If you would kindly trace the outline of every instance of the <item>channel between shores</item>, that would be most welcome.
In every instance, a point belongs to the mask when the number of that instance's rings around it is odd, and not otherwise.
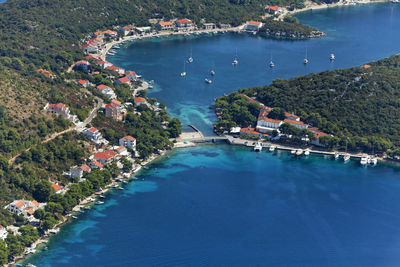
[[[107,53],[116,45],[131,41],[149,38],[154,38],[174,36],[199,34],[216,33],[239,32],[242,30],[244,25],[240,25],[242,26],[223,29],[199,30],[188,32],[168,32],[152,33],[141,36],[127,36],[118,41],[114,41],[106,44],[99,54],[102,60],[106,61]],[[94,205],[98,198],[98,194],[94,193],[80,202],[70,213],[63,217],[63,220],[54,227],[50,232],[51,234],[55,234],[59,232],[61,227],[67,223],[73,221],[71,217],[78,212],[88,206]],[[287,12],[286,15],[289,15],[310,10],[322,9],[326,8],[352,5],[352,4],[340,2],[340,3],[326,5],[314,5],[301,9]],[[150,157],[146,161],[142,162],[141,166],[130,173],[130,177],[126,180],[135,180],[134,176],[138,174],[144,167],[165,155],[166,155],[167,151],[162,151],[161,153]],[[205,143],[203,142],[194,142],[189,140],[185,140],[181,137],[176,140],[177,141],[172,151],[181,148],[192,147]],[[249,147],[254,147],[257,141],[235,138],[235,142],[226,142],[232,145],[239,145]],[[287,146],[268,142],[263,142],[262,147],[268,147],[272,145],[276,146],[276,149],[289,151],[292,150],[299,149],[300,147]],[[37,247],[37,252],[48,242],[51,235],[42,237],[32,244],[32,247]],[[334,151],[310,150],[310,152],[321,155],[333,155],[341,152]],[[22,255],[7,265],[12,266],[28,257],[30,255]],[[356,3],[364,4],[371,3],[387,2],[389,1],[383,0],[374,1],[364,0]],[[102,190],[102,194],[104,194],[115,188],[111,187],[111,183]],[[354,157],[360,158],[364,154],[358,153],[347,153]],[[378,158],[379,161],[383,161],[391,164],[395,164],[397,163],[383,158]],[[246,145],[245,142],[249,142]]]

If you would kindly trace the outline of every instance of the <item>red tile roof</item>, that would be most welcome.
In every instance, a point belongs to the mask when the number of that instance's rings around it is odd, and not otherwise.
[[[130,81],[130,79],[129,78],[125,76],[126,77],[119,78],[118,81],[120,81],[122,83],[129,83]]]
[[[95,133],[99,131],[95,128],[93,127],[88,130],[93,133]]]
[[[120,146],[115,150],[120,151],[122,150],[125,149],[125,146]]]
[[[121,104],[121,102],[115,99],[114,98],[111,102],[116,105],[120,106]]]
[[[99,168],[103,168],[103,164],[99,163],[101,162],[95,161],[91,161],[91,163],[95,165]]]
[[[134,137],[130,136],[126,136],[122,138],[122,140],[127,141],[128,140],[135,141],[136,139]]]
[[[270,10],[276,11],[281,7],[277,6],[269,6],[265,9]]]
[[[255,21],[249,21],[248,24],[260,26],[258,25],[261,25],[261,22]]]
[[[79,80],[78,83],[82,85],[87,83],[90,81],[84,80]]]
[[[90,65],[90,63],[89,62],[84,60],[79,60],[81,61],[78,61],[74,64],[81,64]]]
[[[24,205],[26,204],[22,201],[20,201],[16,203],[15,206],[17,206],[19,208],[23,206]]]
[[[53,183],[52,186],[56,192],[57,192],[62,189],[62,187],[58,185]]]
[[[110,150],[107,150],[103,152],[99,152],[94,155],[95,160],[96,159],[100,159],[107,160],[111,159],[118,154],[114,151]]]
[[[371,65],[366,64],[362,66],[364,69],[367,69],[371,67]]]
[[[63,109],[63,110],[67,108],[65,105],[66,104],[60,103],[56,103],[58,104],[50,104],[49,107],[52,108],[56,108]]]
[[[163,22],[165,21],[161,21],[160,20],[159,25],[164,26],[170,26],[174,24],[170,21]],[[183,23],[185,22],[180,22]]]
[[[34,201],[30,201],[37,207],[39,206],[39,204],[36,200],[32,200]]]
[[[286,118],[291,117],[296,119],[300,119],[300,117],[296,115],[286,112],[284,113]]]
[[[101,84],[96,87],[96,88],[101,91],[105,89],[110,88],[110,87],[103,84]]]
[[[131,71],[127,70],[129,71],[125,71],[125,75],[136,75],[135,71]]]
[[[120,69],[120,68],[116,66],[109,66],[105,68],[108,70],[115,71],[121,70]]]
[[[90,172],[91,170],[91,169],[88,165],[84,164],[80,166],[80,170],[81,169],[85,172]]]
[[[39,69],[37,70],[40,74],[41,73],[46,76],[46,77],[51,78],[53,77],[53,73],[52,75],[49,71],[43,69]]]
[[[314,135],[316,139],[318,139],[323,136],[328,136],[328,134],[321,132],[315,132]]]
[[[141,103],[146,102],[146,99],[142,97],[137,97],[133,100],[137,103]]]
[[[262,117],[257,120],[262,120],[273,123],[277,123],[278,124],[282,122],[281,120],[272,119],[267,117]]]
[[[192,21],[187,19],[181,19],[176,21],[179,23],[192,23]]]
[[[27,211],[28,214],[33,215],[35,211],[31,209]]]

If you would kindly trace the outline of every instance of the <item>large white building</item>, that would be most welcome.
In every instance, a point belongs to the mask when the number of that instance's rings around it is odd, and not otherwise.
[[[284,123],[287,123],[300,129],[307,129],[308,125],[301,121],[295,120],[286,119],[285,118]]]
[[[130,136],[126,136],[122,138],[119,141],[119,145],[122,146],[132,149],[135,149],[136,145],[136,139],[134,137]]]
[[[92,128],[87,129],[83,132],[88,136],[89,139],[94,140],[99,140],[101,138],[101,134],[97,129],[92,127]]]
[[[272,131],[279,128],[282,124],[283,123],[281,120],[277,120],[266,117],[262,117],[258,119],[257,123],[256,130],[262,133],[264,133]]]

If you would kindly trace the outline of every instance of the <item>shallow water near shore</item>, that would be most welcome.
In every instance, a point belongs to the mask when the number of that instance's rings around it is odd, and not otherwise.
[[[356,160],[346,164],[326,157],[313,156],[296,158],[284,152],[270,153],[266,152],[256,153],[249,148],[220,145],[180,149],[156,161],[123,191],[117,190],[108,195],[104,205],[97,205],[74,221],[64,226],[59,234],[51,238],[48,248],[26,260],[38,266],[282,266],[398,266],[400,262],[400,168],[382,164],[375,167],[362,168]],[[172,40],[144,40],[124,45],[115,56],[108,58],[116,65],[136,71],[148,80],[155,79],[155,90],[149,94],[166,103],[170,112],[181,119],[184,124],[194,124],[207,134],[212,134],[210,124],[216,119],[209,107],[215,97],[242,87],[267,84],[274,78],[287,78],[312,72],[356,66],[394,54],[399,52],[400,5],[375,4],[305,12],[296,16],[303,22],[329,33],[325,38],[296,42],[267,40],[245,35],[231,34],[204,37],[176,38]],[[186,65],[188,76],[182,79],[179,75],[192,48],[195,63]],[[204,79],[211,67],[217,71],[212,85],[205,84]],[[233,69],[231,64],[236,48],[240,65]],[[271,53],[277,67],[271,70],[266,65]],[[307,48],[310,62],[305,68],[302,63]],[[328,55],[335,52],[337,60],[330,64]]]
[[[39,266],[244,266],[253,265],[272,266],[391,266],[400,264],[398,249],[400,238],[400,206],[396,204],[400,202],[400,169],[386,165],[379,165],[373,168],[361,168],[356,160],[346,164],[316,156],[296,158],[285,152],[271,153],[266,152],[254,153],[248,148],[221,145],[181,149],[151,165],[151,169],[145,171],[122,192],[118,190],[108,196],[107,202],[80,216],[79,220],[68,225],[48,244],[49,249],[27,260]]]

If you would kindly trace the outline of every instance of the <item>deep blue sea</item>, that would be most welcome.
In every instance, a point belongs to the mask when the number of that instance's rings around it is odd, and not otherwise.
[[[51,239],[47,249],[26,260],[40,266],[400,266],[400,168],[382,164],[375,167],[363,168],[355,160],[346,164],[323,157],[294,158],[283,152],[272,154],[267,152],[255,153],[247,148],[219,145],[176,150],[153,164],[123,190],[109,194],[106,203],[80,215],[79,219],[63,227],[60,233]],[[155,87],[150,95],[167,104],[170,112],[187,124],[191,123],[211,134],[211,123],[216,120],[209,107],[215,97],[245,87],[268,84],[275,78],[288,78],[312,72],[356,66],[400,52],[400,5],[374,4],[351,7],[334,8],[304,13],[296,15],[302,22],[327,32],[327,37],[313,40],[292,42],[261,39],[252,36],[232,34],[163,40],[140,41],[124,45],[115,56],[109,58],[114,64],[139,72],[146,80],[155,80]],[[187,75],[184,79],[179,75],[192,49],[194,62],[186,67]],[[212,67],[217,73],[211,85],[203,83]],[[230,65],[237,49],[240,64],[235,68]],[[277,67],[271,70],[266,65],[272,55]],[[305,68],[302,63],[307,50],[310,63]],[[330,64],[329,53],[335,53],[337,59]]]
[[[134,70],[143,75],[144,79],[153,80],[157,84],[150,95],[167,104],[170,113],[180,119],[186,125],[192,123],[206,133],[211,134],[210,124],[216,121],[214,112],[208,108],[214,102],[214,98],[241,88],[270,84],[273,79],[294,77],[312,72],[319,72],[331,69],[352,67],[383,58],[400,52],[400,5],[388,4],[389,3],[336,8],[307,12],[297,15],[301,22],[315,27],[327,33],[327,37],[304,41],[286,41],[268,40],[242,34],[229,34],[205,37],[176,37],[171,40],[159,39],[143,40],[127,44],[115,55],[108,58],[115,65]],[[194,63],[186,65],[187,76],[183,78],[179,75],[183,70],[183,63],[190,55],[192,49]],[[210,69],[215,69],[216,74],[211,85],[205,83],[204,79],[209,76]],[[237,50],[240,65],[233,67],[232,62]],[[310,63],[306,66],[302,63],[307,50]],[[271,70],[268,65],[271,55],[276,67]],[[336,59],[332,64],[329,59],[330,52],[336,54]]]

